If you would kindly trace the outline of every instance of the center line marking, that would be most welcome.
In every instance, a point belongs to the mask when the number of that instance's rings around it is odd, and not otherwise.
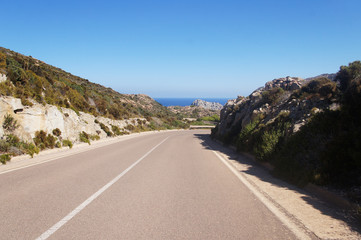
[[[82,203],[66,216],[46,231],[40,236],[35,240],[44,240],[48,238],[65,224],[75,216],[89,204],[105,191],[122,177],[146,157],[159,146],[166,141],[169,137],[165,138],[165,139],[150,150],[144,155],[130,166],[112,180],[105,185],[91,196]]]

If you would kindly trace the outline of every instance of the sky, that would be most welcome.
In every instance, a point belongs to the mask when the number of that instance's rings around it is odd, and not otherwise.
[[[194,97],[235,98],[240,95],[246,96],[269,81],[279,77],[292,76],[306,78],[325,73],[336,73],[340,67],[356,60],[361,60],[361,0],[264,0],[245,1],[241,0],[204,1],[192,0],[175,1],[171,0],[88,1],[74,0],[51,1],[25,0],[1,1],[1,23],[0,46],[28,55],[76,75],[111,88],[121,93],[141,93],[156,97]]]

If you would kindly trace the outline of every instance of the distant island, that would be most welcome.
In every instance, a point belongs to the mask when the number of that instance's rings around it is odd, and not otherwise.
[[[208,102],[204,100],[198,99],[194,101],[190,106],[196,106],[201,107],[205,109],[214,110],[221,110],[223,106],[223,105],[217,102]]]
[[[193,102],[199,99],[209,102],[215,102],[220,104],[223,106],[230,98],[224,98],[204,97],[187,97],[167,98],[163,97],[161,98],[157,98],[157,97],[153,99],[155,100],[164,106],[168,107],[171,106],[179,106],[183,107],[192,105]]]

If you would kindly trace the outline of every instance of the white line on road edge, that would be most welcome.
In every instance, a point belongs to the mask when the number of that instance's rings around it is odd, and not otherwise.
[[[56,160],[62,158],[75,155],[78,154],[88,151],[107,146],[111,144],[115,144],[121,141],[128,140],[137,137],[137,135],[131,136],[131,135],[127,137],[129,138],[123,139],[117,139],[113,142],[108,143],[100,142],[98,146],[94,146],[90,147],[91,146],[86,146],[85,148],[71,149],[63,149],[65,150],[64,154],[49,159],[36,162],[22,166],[0,172],[0,175],[22,169],[38,165]],[[46,157],[46,155],[42,155],[45,157]],[[39,156],[37,157],[41,157],[43,156]],[[70,151],[65,151],[68,150]]]
[[[66,216],[50,228],[40,236],[35,240],[44,240],[51,236],[54,233],[75,216],[88,205],[117,181],[134,167],[146,157],[159,146],[166,141],[169,137],[165,138],[165,139],[150,150],[144,155],[130,166],[112,180],[109,182],[95,193],[82,203]]]
[[[274,214],[277,218],[293,232],[297,238],[302,239],[311,239],[311,237],[303,231],[295,224],[283,213],[269,200],[253,186],[252,185],[246,178],[242,176],[242,174],[238,171],[225,159],[208,145],[212,150],[212,151],[237,177],[262,203]]]

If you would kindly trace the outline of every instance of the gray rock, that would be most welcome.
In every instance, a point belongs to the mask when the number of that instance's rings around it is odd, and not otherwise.
[[[98,135],[102,138],[106,138],[107,134],[101,129],[99,124],[95,123],[95,119],[104,124],[110,129],[112,129],[112,125],[119,127],[121,129],[129,125],[138,126],[138,119],[142,121],[147,121],[143,118],[137,118],[122,120],[115,120],[103,117],[96,117],[90,114],[82,112],[77,113],[71,109],[65,108],[60,108],[48,104],[44,105],[34,102],[32,107],[22,105],[20,99],[12,97],[0,97],[0,122],[6,114],[11,114],[19,124],[19,128],[15,130],[14,134],[24,141],[32,142],[36,131],[42,130],[48,133],[50,133],[56,128],[60,129],[62,138],[71,140],[72,141],[78,141],[79,136],[79,132],[85,131],[87,134]],[[2,125],[0,125],[0,138],[5,135]],[[22,109],[22,111],[14,111],[14,110]]]
[[[7,76],[4,74],[0,73],[0,83],[3,82],[5,82],[7,80]]]
[[[196,106],[201,107],[205,109],[214,110],[221,110],[223,106],[219,103],[215,102],[209,102],[199,99],[195,100],[191,105],[192,106]]]
[[[327,99],[317,98],[308,100],[303,98],[295,99],[292,92],[298,90],[306,83],[303,79],[295,77],[286,77],[272,80],[266,83],[265,87],[259,88],[247,97],[237,97],[237,99],[229,100],[224,106],[221,111],[220,117],[220,121],[214,133],[214,136],[221,139],[229,133],[241,130],[254,119],[259,116],[262,116],[261,123],[266,125],[278,118],[280,114],[288,116],[291,124],[290,129],[291,131],[295,132],[299,131],[300,127],[307,123],[312,116],[313,113],[322,111],[326,109],[335,110],[339,109],[339,104],[336,102],[331,102]],[[279,96],[277,101],[273,102],[263,102],[263,93],[277,87],[284,89],[284,92]]]

